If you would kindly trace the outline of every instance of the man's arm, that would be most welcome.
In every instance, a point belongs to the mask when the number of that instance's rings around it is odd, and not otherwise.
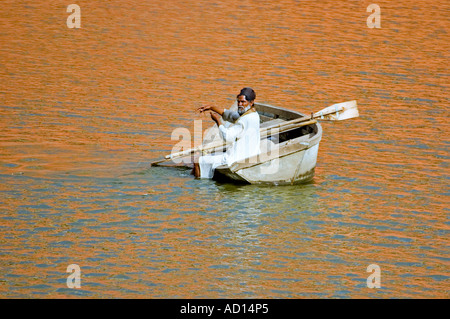
[[[219,128],[219,133],[223,140],[227,142],[233,142],[239,138],[244,131],[244,127],[241,122],[237,122],[229,127],[228,128],[221,124],[220,121],[221,117],[218,114],[211,112],[211,117],[216,123]]]
[[[206,105],[208,106],[203,106],[197,109],[201,113],[209,110],[214,112],[217,113],[222,116],[224,112],[224,109],[216,106],[212,106]]]
[[[238,112],[225,109],[214,106],[211,106],[207,105],[209,106],[204,106],[197,109],[201,113],[209,110],[221,115],[224,120],[232,123],[236,122],[239,118],[240,116]]]
[[[235,111],[226,110],[226,108],[223,113],[222,118],[226,121],[233,123],[235,123],[240,117],[239,113]]]
[[[210,115],[211,115],[211,119],[218,125],[216,126],[220,126],[221,125],[220,120],[221,117],[218,114],[214,113],[211,112]]]

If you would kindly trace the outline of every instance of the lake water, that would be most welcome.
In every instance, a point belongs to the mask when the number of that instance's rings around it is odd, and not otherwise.
[[[381,9],[381,28],[369,28],[366,23],[370,1],[204,1],[159,0],[145,1],[76,1],[81,9],[81,28],[69,29],[66,23],[68,1],[3,1],[0,19],[0,117],[0,298],[450,298],[449,269],[449,49],[448,35],[450,7],[448,1],[376,1]],[[169,153],[177,141],[170,140],[174,128],[194,129],[194,120],[204,119],[204,129],[212,122],[193,111],[202,104],[229,106],[242,86],[254,87],[259,101],[310,114],[334,103],[357,99],[360,117],[346,121],[324,123],[314,181],[305,185],[272,187],[242,186],[193,179],[188,169],[152,167],[148,163]],[[68,265],[77,264],[81,272],[81,289],[67,288]],[[380,266],[381,288],[367,287],[368,265]]]

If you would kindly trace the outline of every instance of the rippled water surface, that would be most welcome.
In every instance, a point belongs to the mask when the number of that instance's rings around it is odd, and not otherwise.
[[[448,1],[377,1],[381,9],[381,28],[368,29],[366,8],[372,1],[186,1],[176,0],[128,1],[76,1],[81,8],[81,29],[69,29],[66,24],[68,1],[23,1],[3,0],[0,16],[0,180],[0,298],[10,298],[446,298],[450,297],[449,272],[449,55],[448,29],[450,9]],[[258,100],[309,114],[334,103],[357,99],[361,117],[343,122],[324,123],[314,182],[304,185],[279,187],[241,186],[193,179],[188,170],[180,168],[148,167],[150,162],[169,153],[176,142],[170,139],[173,129],[185,127],[193,132],[195,120],[204,119],[194,109],[209,102],[226,108],[244,85],[254,87]],[[66,268],[73,263],[81,268],[81,289],[68,289]],[[381,288],[367,288],[368,266],[375,263],[381,268]]]

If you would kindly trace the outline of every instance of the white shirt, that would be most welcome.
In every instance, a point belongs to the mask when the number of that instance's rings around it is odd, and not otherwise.
[[[219,132],[224,141],[229,142],[233,142],[227,149],[225,158],[228,166],[235,162],[254,156],[260,153],[260,118],[258,112],[251,112],[242,116],[233,124],[225,126],[223,124],[219,126]]]

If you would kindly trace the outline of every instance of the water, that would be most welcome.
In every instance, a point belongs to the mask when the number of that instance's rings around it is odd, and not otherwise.
[[[77,2],[81,9],[81,29],[67,29],[67,2],[50,0],[44,5],[29,1],[4,1],[1,17],[0,156],[0,297],[9,298],[449,298],[449,200],[448,51],[449,4],[444,1],[416,1],[378,2],[381,8],[381,29],[369,29],[366,24],[368,1],[281,1],[274,3],[247,1],[129,1]],[[193,131],[193,119],[209,120],[194,113],[196,107],[210,103],[228,107],[241,87],[252,86],[257,94],[257,100],[310,114],[334,103],[357,99],[361,117],[337,123],[325,123],[314,181],[305,185],[278,187],[240,186],[193,179],[188,169],[149,167],[149,162],[169,153],[176,142],[171,140],[172,130],[183,127]],[[81,289],[69,289],[66,284],[69,264],[79,264],[81,271]],[[381,268],[381,289],[367,288],[368,266],[375,263]]]

